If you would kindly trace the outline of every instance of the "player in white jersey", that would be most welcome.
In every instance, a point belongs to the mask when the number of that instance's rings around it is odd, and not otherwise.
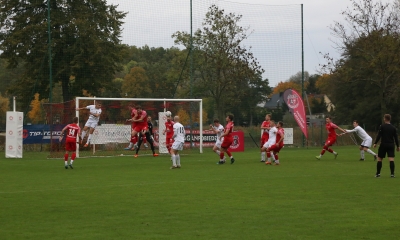
[[[223,138],[220,137],[222,136],[224,132],[224,128],[220,123],[218,119],[215,119],[213,125],[210,125],[210,130],[212,130],[216,135],[216,140],[215,144],[213,148],[213,150],[219,157],[220,155],[220,150],[223,139]]]
[[[171,169],[179,168],[181,167],[180,160],[180,156],[178,152],[182,150],[184,145],[185,139],[185,131],[184,127],[179,121],[179,116],[175,116],[174,118],[174,122],[175,122],[173,126],[174,133],[173,137],[174,141],[171,148],[171,153],[173,165],[172,165]]]
[[[267,152],[267,155],[268,156],[272,156],[275,161],[274,156],[275,155],[268,154],[267,149],[268,151],[268,148],[276,143],[276,137],[278,130],[275,125],[275,122],[272,120],[270,120],[269,138],[267,142],[265,142],[261,149],[262,152]],[[268,160],[270,160],[269,158]]]
[[[92,135],[95,129],[98,124],[102,110],[101,107],[102,106],[100,102],[98,102],[94,105],[90,105],[85,107],[75,109],[78,111],[80,110],[89,109],[89,117],[85,125],[81,134],[81,139],[83,140],[86,135],[86,133],[89,129],[89,136],[88,136],[86,144],[83,146],[86,147],[90,144],[90,141],[92,137]]]
[[[378,159],[377,158],[377,156],[372,150],[368,149],[370,148],[372,144],[372,140],[371,136],[369,136],[363,128],[359,126],[359,124],[357,120],[354,120],[353,123],[354,129],[352,130],[345,130],[346,132],[339,135],[342,135],[346,133],[350,133],[354,132],[359,136],[362,141],[360,145],[360,154],[361,156],[360,161],[364,161],[365,157],[363,152],[367,152],[374,156],[374,160]]]

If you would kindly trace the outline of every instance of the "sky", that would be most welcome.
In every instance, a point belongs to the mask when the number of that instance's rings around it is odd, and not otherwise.
[[[319,73],[319,65],[326,63],[322,54],[327,53],[336,59],[340,57],[332,41],[336,39],[331,34],[332,30],[328,27],[333,25],[335,21],[345,22],[341,12],[351,5],[350,0],[233,0],[229,1],[207,0],[193,0],[193,23],[194,29],[199,28],[208,6],[212,3],[216,3],[227,11],[243,15],[243,24],[250,27],[251,33],[248,42],[243,44],[247,47],[252,46],[251,50],[260,62],[262,67],[267,71],[262,76],[269,79],[270,86],[274,87],[281,81],[285,81],[301,69],[301,17],[300,4],[303,4],[304,38],[304,70],[312,74]],[[122,43],[139,46],[146,44],[152,47],[172,47],[174,43],[171,34],[177,31],[189,31],[190,21],[189,0],[107,0],[109,4],[118,4],[118,10],[128,12],[123,28]]]

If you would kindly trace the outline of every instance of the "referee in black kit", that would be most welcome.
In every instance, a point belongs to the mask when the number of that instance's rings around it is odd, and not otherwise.
[[[391,177],[393,178],[395,177],[394,172],[395,169],[394,158],[395,155],[394,150],[395,147],[394,145],[395,143],[398,151],[400,150],[399,145],[398,137],[396,128],[390,123],[391,119],[391,114],[385,114],[383,119],[385,123],[380,126],[379,131],[377,137],[373,146],[375,148],[381,138],[381,143],[378,150],[378,154],[377,171],[375,177],[378,178],[380,177],[380,173],[382,166],[382,159],[387,155],[390,163]]]

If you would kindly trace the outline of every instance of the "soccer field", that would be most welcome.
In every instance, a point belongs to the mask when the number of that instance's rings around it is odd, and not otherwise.
[[[280,153],[281,166],[267,166],[261,162],[258,150],[247,150],[243,153],[233,153],[237,162],[233,164],[217,165],[218,157],[207,148],[205,154],[193,153],[181,155],[182,169],[169,170],[171,163],[168,156],[110,157],[76,159],[73,169],[66,170],[62,160],[46,159],[47,153],[25,153],[23,159],[4,159],[4,152],[0,157],[1,164],[0,173],[0,239],[287,239],[395,239],[400,236],[399,224],[400,220],[400,190],[398,180],[390,178],[389,163],[385,160],[380,180],[373,177],[377,166],[371,155],[366,154],[366,161],[360,163],[358,147],[333,147],[340,154],[336,160],[327,152],[320,161],[314,158],[319,154],[321,148],[303,149],[286,148]]]

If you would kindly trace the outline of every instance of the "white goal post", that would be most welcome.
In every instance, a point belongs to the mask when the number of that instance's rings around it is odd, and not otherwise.
[[[171,99],[147,98],[113,98],[91,97],[75,97],[75,108],[84,107],[79,105],[81,101],[93,101],[93,105],[95,101],[108,101],[131,102],[164,102],[164,107],[163,111],[165,112],[168,110],[166,106],[168,102],[195,102],[199,103],[199,152],[203,154],[203,112],[202,99]],[[118,127],[117,133],[111,137],[107,137],[108,143],[116,142],[124,144],[125,143],[129,143],[130,135],[130,126],[126,125],[122,126],[121,124],[104,124],[106,128],[116,126]],[[93,148],[93,155],[95,151],[95,147],[98,142],[98,140],[96,144],[96,135],[94,134],[92,138],[94,143]],[[158,126],[159,136],[162,135],[161,129],[165,128],[164,126],[160,127],[160,123],[165,121],[158,121]],[[76,118],[80,115],[79,111],[76,111]],[[79,157],[79,144],[77,150],[77,157]],[[100,121],[102,121],[102,117],[100,115]],[[173,115],[177,115],[177,113],[173,113]],[[161,116],[158,113],[157,116]],[[85,121],[88,119],[84,119]]]

